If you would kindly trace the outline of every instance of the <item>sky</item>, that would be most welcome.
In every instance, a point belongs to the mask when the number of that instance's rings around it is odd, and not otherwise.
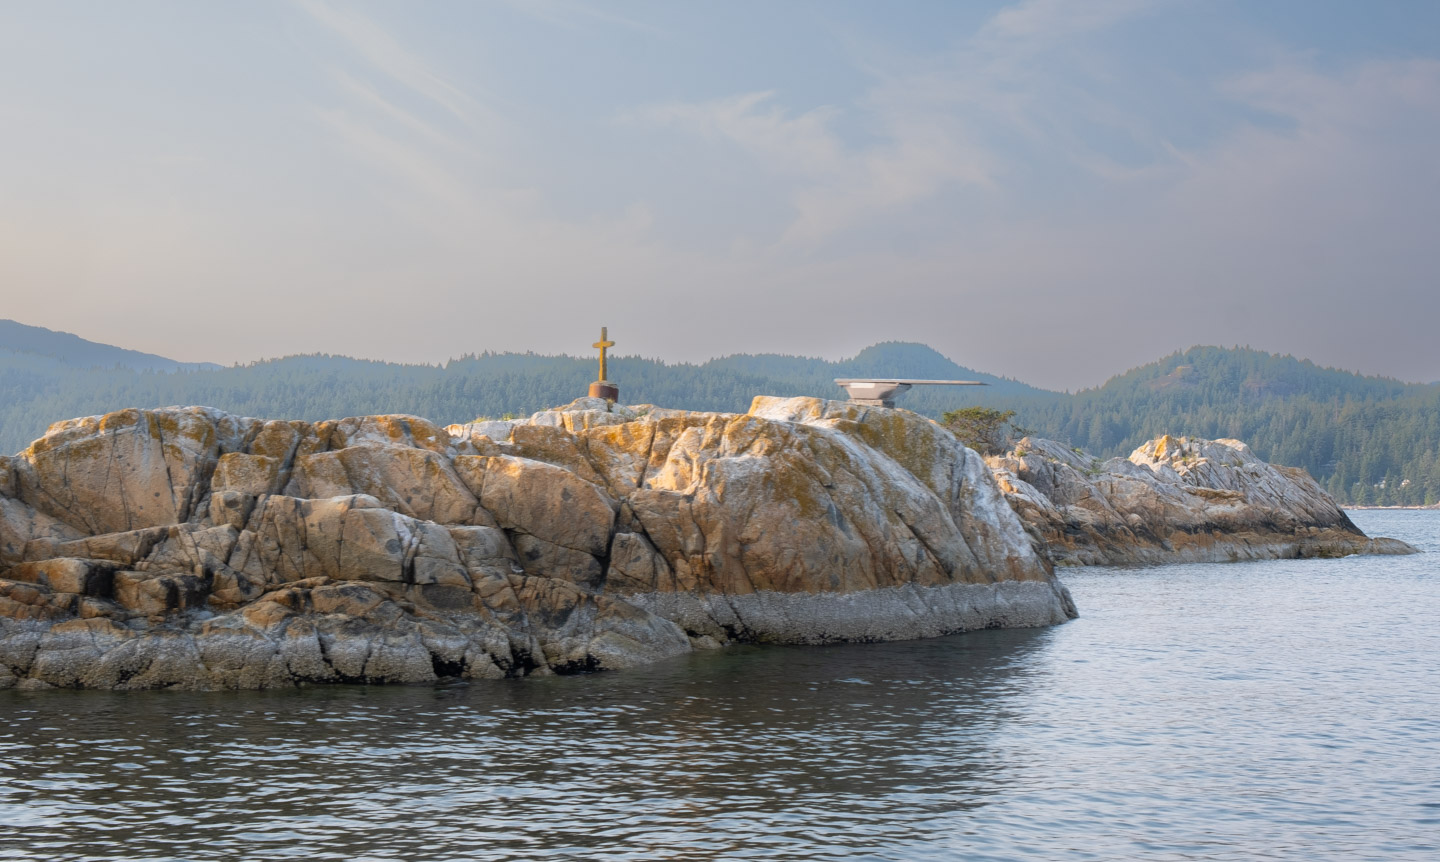
[[[485,350],[585,354],[605,324],[620,353],[689,362],[745,351],[844,357],[881,340],[923,341],[963,365],[1051,388],[1080,388],[1193,344],[1247,345],[1343,368],[1419,381],[1440,380],[1440,3],[1186,0],[1021,0],[1017,2],[464,2],[0,2],[0,316],[187,361],[240,362],[310,351],[425,363]]]

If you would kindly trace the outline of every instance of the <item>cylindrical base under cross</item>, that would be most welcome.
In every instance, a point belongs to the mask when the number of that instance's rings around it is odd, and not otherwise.
[[[619,398],[619,389],[617,385],[607,381],[597,381],[590,384],[589,389],[589,397],[605,399],[614,402],[618,402]]]

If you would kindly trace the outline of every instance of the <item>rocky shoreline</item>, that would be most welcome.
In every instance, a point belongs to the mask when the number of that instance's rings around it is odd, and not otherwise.
[[[1083,451],[1040,438],[1025,438],[1008,454],[987,459],[1006,497],[1037,541],[1057,565],[1148,565],[1179,562],[1221,562],[1262,559],[1336,557],[1358,554],[1410,554],[1417,549],[1399,540],[1367,537],[1305,470],[1267,464],[1240,441],[1163,436],[1141,446],[1128,457],[1103,461]]]
[[[911,639],[993,627],[1053,625],[1077,615],[1053,566],[1414,551],[1402,543],[1365,537],[1304,472],[1263,464],[1240,443],[1161,438],[1126,459],[1103,462],[1048,441],[1030,440],[989,464],[935,423],[913,413],[810,398],[758,398],[747,414],[695,413],[585,399],[523,419],[439,427],[414,416],[374,416],[315,423],[248,419],[202,407],[132,410],[58,423],[22,454],[0,460],[0,687],[259,688],[335,682],[412,683],[624,668],[730,643],[817,643]]]
[[[926,637],[986,627],[1051,625],[1075,616],[1074,605],[978,457],[933,423],[913,414],[810,399],[757,398],[748,415],[623,408],[588,399],[520,421],[439,427],[413,416],[377,416],[316,423],[254,420],[206,408],[132,410],[58,423],[21,455],[0,460],[0,687],[253,688],[329,682],[410,683],[622,668],[732,642],[825,643]]]

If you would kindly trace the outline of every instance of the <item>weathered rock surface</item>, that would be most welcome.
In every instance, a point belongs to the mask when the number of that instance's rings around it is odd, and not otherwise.
[[[814,643],[930,636],[983,627],[1049,625],[1074,616],[1074,607],[979,457],[933,423],[914,414],[811,399],[758,398],[747,415],[616,407],[590,398],[522,420],[439,427],[413,416],[375,416],[316,423],[248,419],[205,408],[133,410],[59,423],[24,453],[0,460],[0,686],[251,688],[326,682],[411,682],[627,667],[730,641]]]
[[[1033,536],[1058,565],[1118,565],[1413,553],[1416,549],[1399,540],[1367,537],[1303,469],[1274,466],[1259,459],[1241,441],[1162,437],[1145,444],[1127,458],[1103,461],[1050,440],[1026,437],[1008,454],[987,460],[1006,497]]]

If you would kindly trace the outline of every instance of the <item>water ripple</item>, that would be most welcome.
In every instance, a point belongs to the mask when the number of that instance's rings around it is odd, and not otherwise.
[[[14,860],[405,860],[600,859],[613,860],[1294,859],[1433,859],[1440,853],[1440,685],[1432,665],[1440,651],[1440,593],[1433,556],[1071,572],[1065,577],[1085,615],[1063,628],[992,632],[914,643],[814,648],[734,648],[626,673],[421,688],[330,687],[281,692],[217,693],[0,692],[0,854]],[[1367,527],[1440,550],[1440,517],[1432,513],[1361,513]]]

